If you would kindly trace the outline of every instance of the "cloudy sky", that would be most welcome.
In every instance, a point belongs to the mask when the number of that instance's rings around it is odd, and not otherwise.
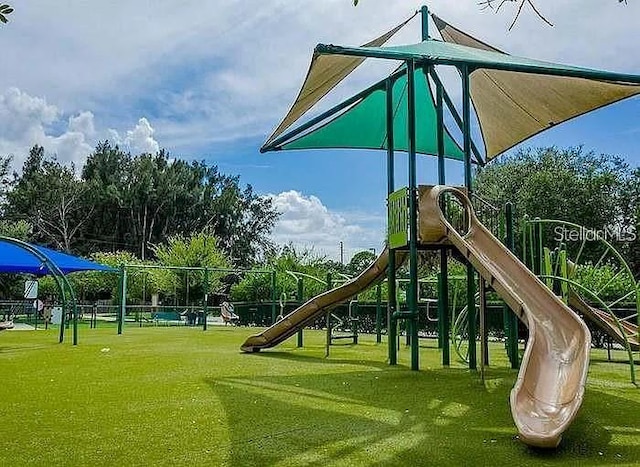
[[[96,142],[107,138],[135,153],[167,148],[173,156],[218,164],[223,171],[240,174],[243,182],[252,184],[259,193],[272,196],[283,217],[274,234],[276,240],[314,247],[318,252],[337,258],[341,240],[348,256],[358,249],[381,248],[384,234],[385,165],[383,153],[347,151],[309,151],[259,155],[258,148],[286,112],[305,76],[313,47],[319,42],[353,46],[364,43],[409,17],[423,1],[362,0],[356,9],[350,0],[263,0],[171,1],[157,0],[93,2],[74,0],[11,2],[16,9],[7,25],[0,27],[0,154],[12,154],[18,169],[31,145],[38,143],[60,160],[81,166]],[[452,24],[497,47],[517,55],[608,70],[640,74],[640,44],[636,41],[640,2],[621,5],[615,0],[537,0],[537,6],[555,25],[549,28],[526,9],[512,31],[507,30],[516,10],[507,4],[499,14],[480,10],[476,0],[432,0],[429,8]],[[622,155],[634,166],[639,166],[640,98],[634,98],[562,125],[525,143],[529,145],[584,145],[586,149]],[[321,109],[381,78],[394,64],[375,62],[364,66],[321,105]],[[415,20],[391,43],[416,43],[420,36],[420,22]],[[436,178],[433,158],[421,158],[419,182],[432,184]],[[461,166],[450,164],[451,182],[461,181]],[[451,95],[460,95],[454,86]]]

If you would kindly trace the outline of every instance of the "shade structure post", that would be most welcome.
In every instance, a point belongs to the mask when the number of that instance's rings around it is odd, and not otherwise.
[[[488,341],[486,331],[486,284],[484,279],[480,276],[479,281],[479,318],[480,350],[480,363],[482,380],[484,381],[485,366],[489,366]]]
[[[63,276],[62,279],[63,282],[66,286],[68,290],[71,301],[72,312],[73,320],[73,335],[72,344],[77,346],[78,342],[78,316],[77,301],[75,298],[75,294],[73,290],[66,277],[67,276]]]
[[[422,41],[428,40],[429,36],[429,24],[428,26],[429,12],[428,7],[424,4],[421,8],[421,12],[422,28],[421,33],[422,31]]]
[[[273,324],[276,322],[277,312],[276,306],[277,298],[277,281],[276,270],[274,269],[271,273],[271,296],[272,306],[271,313],[272,317],[271,324]]]
[[[511,312],[505,303],[505,312],[507,320],[507,336],[508,354],[512,369],[517,369],[519,366],[518,341],[518,319],[516,315],[512,310]],[[505,206],[505,241],[507,248],[515,254],[514,220],[512,203],[507,202]]]
[[[446,247],[440,250],[440,272],[438,275],[438,316],[439,330],[440,334],[439,338],[442,348],[442,363],[445,367],[450,365],[450,326],[449,305],[448,298],[449,294],[448,275],[448,259]],[[444,132],[444,87],[440,80],[435,81],[436,86],[436,112],[438,159],[438,182],[441,186],[446,184],[445,159]],[[435,75],[435,70],[431,67],[431,76]],[[446,204],[443,208],[446,216]]]
[[[462,76],[463,122],[464,176],[465,187],[470,198],[472,191],[471,150],[471,108],[470,85],[470,70],[468,66],[462,66],[460,69]],[[468,262],[467,267],[467,305],[469,349],[469,369],[477,369],[476,335],[475,290],[475,271],[472,265]]]
[[[415,61],[410,59],[406,62],[407,72],[407,99],[408,117],[407,122],[408,150],[409,210],[409,273],[410,277],[408,299],[407,299],[410,316],[408,321],[409,325],[409,334],[411,338],[411,369],[415,371],[419,369],[418,311],[418,254],[417,245],[418,241],[417,230],[417,169],[416,136],[415,93]]]
[[[396,260],[395,249],[392,248],[387,238],[388,249],[389,253],[387,277],[388,281],[387,325],[388,345],[388,357],[390,365],[397,365],[397,349],[396,345],[397,321],[394,316],[396,309]],[[395,191],[395,176],[394,130],[393,119],[394,112],[393,101],[393,86],[394,82],[391,78],[387,78],[385,87],[386,95],[386,122],[387,144],[387,190],[389,196]],[[387,198],[388,208],[390,210],[389,201]]]
[[[304,283],[302,277],[298,277],[297,282],[296,300],[297,300],[299,306],[302,304],[304,295]],[[301,328],[297,334],[297,347],[303,347],[303,329]]]
[[[436,86],[441,88],[442,95],[444,102],[449,110],[451,115],[459,129],[463,132],[463,122],[451,98],[444,87],[441,80],[436,72],[433,66],[430,69],[430,74]],[[485,161],[480,154],[480,152],[472,139],[470,143],[473,154],[480,165],[485,165]]]
[[[326,333],[325,354],[325,358],[328,358],[330,353],[330,348],[332,341],[331,318],[331,311],[326,311]],[[326,290],[328,291],[333,288],[332,275],[329,271],[326,277]]]
[[[381,284],[379,283],[376,287],[376,343],[382,343],[382,310],[381,301],[382,295]]]
[[[204,286],[203,309],[203,331],[207,331],[207,325],[208,305],[209,283],[209,277],[208,270],[205,266],[204,273]]]
[[[123,328],[125,319],[126,311],[127,284],[127,272],[124,264],[120,266],[120,307],[118,317],[118,321],[117,334],[120,335],[123,333]]]

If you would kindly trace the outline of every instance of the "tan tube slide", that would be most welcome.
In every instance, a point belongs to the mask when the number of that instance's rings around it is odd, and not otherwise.
[[[571,291],[569,295],[568,304],[572,308],[597,325],[617,342],[626,347],[627,342],[633,351],[640,350],[640,343],[638,340],[638,328],[633,324],[623,320],[619,320],[619,326],[614,317],[607,312],[591,306],[584,301],[577,293]]]
[[[385,278],[389,260],[389,253],[386,248],[371,266],[355,278],[336,288],[319,295],[308,301],[262,332],[249,337],[241,347],[243,352],[254,352],[277,345],[293,335],[329,310],[350,299],[359,293]],[[398,267],[402,264],[405,255],[399,252],[396,256]]]
[[[586,324],[551,291],[497,239],[479,222],[465,193],[453,187],[439,186],[421,186],[419,196],[419,240],[421,244],[452,244],[479,272],[490,285],[529,328],[529,337],[516,383],[510,394],[511,411],[522,441],[532,446],[543,447],[557,447],[563,433],[574,419],[582,403],[588,368],[591,336]],[[247,353],[274,346],[287,339],[319,316],[382,279],[388,265],[388,252],[386,248],[373,265],[356,278],[337,288],[313,298],[261,333],[248,338],[241,348]],[[457,232],[446,219],[439,207],[440,196],[447,192],[452,193],[462,204],[466,212],[467,224],[465,232]],[[398,258],[398,264],[402,264],[403,256]]]
[[[582,403],[588,368],[591,338],[589,330],[583,321],[555,295],[497,239],[479,222],[465,193],[452,187],[438,186],[434,187],[420,187],[420,240],[424,243],[451,243],[477,269],[482,276],[529,328],[529,338],[516,382],[510,396],[512,415],[522,441],[535,447],[555,447],[559,444],[562,434],[574,419]],[[466,232],[457,232],[445,218],[439,206],[440,196],[446,192],[452,193],[463,204],[468,220]]]

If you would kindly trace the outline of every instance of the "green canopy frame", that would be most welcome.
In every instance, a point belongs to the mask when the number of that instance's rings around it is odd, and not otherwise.
[[[388,33],[378,46],[353,47],[319,44],[314,51],[314,58],[323,57],[324,83],[329,83],[314,93],[314,103],[318,101],[349,73],[331,74],[331,57],[336,57],[336,64],[345,64],[345,57],[363,60],[353,63],[352,72],[366,57],[399,61],[401,66],[388,77],[283,135],[294,119],[280,125],[262,148],[261,152],[291,149],[330,148],[368,148],[387,149],[387,194],[396,191],[394,180],[395,149],[408,152],[409,269],[408,312],[399,313],[391,301],[388,309],[389,363],[397,364],[395,341],[397,319],[408,319],[411,339],[411,369],[419,370],[417,311],[418,297],[417,202],[416,159],[418,153],[436,155],[438,159],[438,184],[446,184],[445,158],[462,160],[464,164],[464,184],[470,195],[472,191],[472,163],[484,164],[513,146],[546,129],[600,107],[640,94],[640,76],[559,64],[509,55],[459,31],[433,15],[434,21],[445,41],[429,38],[427,6],[420,9],[422,20],[422,43],[387,47],[382,45],[392,34]],[[460,74],[462,85],[462,115],[458,115],[436,71],[439,65],[454,66]],[[472,98],[485,144],[485,158],[481,156],[471,137],[471,116]],[[477,365],[475,337],[476,333],[475,313],[468,313],[469,367],[475,369]],[[455,142],[445,127],[443,115],[444,103],[462,132],[462,148]],[[441,248],[439,291],[447,298],[447,249]],[[467,308],[475,308],[475,270],[467,265]],[[389,296],[395,296],[395,254],[389,254]],[[443,331],[449,329],[445,300],[439,300],[439,318],[443,320]],[[443,365],[450,365],[448,331],[443,340]],[[429,78],[435,83],[435,97],[430,87]],[[308,75],[313,73],[313,63]]]

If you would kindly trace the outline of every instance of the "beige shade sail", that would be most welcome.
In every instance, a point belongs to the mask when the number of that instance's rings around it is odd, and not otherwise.
[[[265,143],[264,147],[268,145],[292,125],[322,98],[364,62],[365,58],[345,56],[332,56],[322,55],[314,52],[305,80],[296,99],[287,114]],[[377,47],[383,45],[410,21],[416,16],[417,12],[408,19],[384,34],[363,45],[363,47]]]
[[[470,88],[471,96],[481,128],[488,161],[521,142],[555,125],[596,109],[640,93],[640,85],[571,77],[557,76],[478,68],[470,75]],[[445,41],[492,52],[505,53],[455,28],[436,16],[432,14],[435,23]]]

